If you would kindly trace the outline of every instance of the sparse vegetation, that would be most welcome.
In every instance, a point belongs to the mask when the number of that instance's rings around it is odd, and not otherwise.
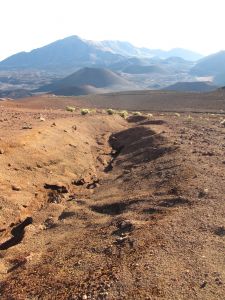
[[[187,120],[187,121],[191,122],[193,119],[194,118],[190,115],[188,115]]]
[[[118,112],[118,113],[122,118],[126,119],[128,116],[129,115],[127,111],[125,110],[121,111]]]
[[[88,109],[81,109],[81,115],[85,115],[90,113],[90,110]]]
[[[73,112],[77,109],[76,108],[71,106],[67,106],[66,109],[66,111]]]
[[[131,113],[135,116],[142,116],[142,113],[138,111]]]
[[[221,125],[225,127],[225,119],[223,119],[220,123]]]
[[[112,109],[107,109],[107,113],[110,115],[112,115],[116,113],[116,111]]]

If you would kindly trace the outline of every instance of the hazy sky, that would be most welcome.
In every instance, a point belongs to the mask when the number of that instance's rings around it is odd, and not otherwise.
[[[225,40],[224,36],[225,22],[224,11],[225,13],[225,0],[106,0],[0,0],[0,29],[1,35],[0,60],[19,51],[28,51],[34,48],[40,47],[56,40],[72,35],[78,35],[86,39],[98,40],[109,39],[125,40],[130,42],[137,46],[143,46],[151,48],[157,48],[168,49],[176,47],[181,47],[197,51],[203,54],[209,54],[220,50],[225,49]]]

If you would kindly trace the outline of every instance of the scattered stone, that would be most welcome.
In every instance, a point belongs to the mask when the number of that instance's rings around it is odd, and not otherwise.
[[[56,227],[57,225],[54,220],[53,217],[48,217],[50,218],[47,218],[44,222],[45,229],[50,229]]]
[[[12,190],[17,191],[21,191],[21,187],[16,185],[12,185]]]
[[[73,185],[80,186],[85,184],[86,182],[84,178],[81,178],[77,180],[73,180],[72,183]]]
[[[215,281],[215,283],[219,286],[223,284],[223,282],[218,278],[216,278]]]
[[[206,197],[208,195],[209,191],[207,188],[206,189],[200,190],[198,194],[198,197],[201,198]]]
[[[86,294],[85,294],[82,296],[82,300],[87,300],[88,298]]]
[[[225,127],[225,119],[223,119],[220,123],[221,125]]]
[[[56,126],[56,123],[54,121],[51,126],[52,127]]]
[[[75,148],[77,148],[77,146],[70,143],[69,146]]]
[[[221,226],[222,227],[217,227],[214,231],[215,234],[221,237],[225,236],[225,227]]]
[[[22,127],[22,129],[32,129],[32,125],[28,124],[24,124]]]
[[[102,158],[104,157],[98,156],[97,159],[102,165],[106,166],[107,164],[107,163],[106,159]]]
[[[204,280],[203,282],[200,286],[200,288],[205,288],[207,284],[206,280],[205,282]]]
[[[121,245],[125,243],[125,242],[128,238],[128,236],[121,236],[123,237],[119,237],[117,238],[115,243],[119,245]]]
[[[213,156],[215,154],[211,151],[205,151],[207,152],[203,152],[202,155],[205,156]]]
[[[5,153],[4,149],[0,149],[0,154],[4,154]]]
[[[134,228],[134,226],[130,220],[125,220],[121,221],[121,222],[117,224],[117,227],[123,230],[130,231]]]
[[[52,191],[48,193],[48,202],[51,203],[59,204],[60,203],[62,199],[62,195],[56,191]]]
[[[75,124],[74,126],[73,124],[72,129],[76,131],[77,130],[77,126]]]
[[[99,179],[95,179],[97,180],[93,180],[93,182],[87,184],[87,189],[93,189],[99,187]]]
[[[65,185],[61,183],[53,184],[49,184],[45,183],[44,186],[45,189],[49,189],[55,191],[57,191],[59,193],[68,193],[68,189]]]

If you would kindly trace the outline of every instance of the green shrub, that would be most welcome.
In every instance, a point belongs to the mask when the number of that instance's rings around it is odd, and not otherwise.
[[[122,118],[126,119],[128,116],[128,112],[125,110],[121,111],[118,112],[118,113]]]
[[[66,109],[66,111],[73,112],[77,109],[76,108],[71,106],[67,106]]]
[[[187,120],[189,122],[191,122],[193,119],[194,118],[190,115],[188,115]]]
[[[131,113],[135,116],[142,116],[142,113],[138,111]]]
[[[81,109],[81,115],[85,115],[90,113],[90,110],[88,109]]]
[[[110,115],[112,115],[116,113],[115,110],[111,109],[107,109],[107,113]]]

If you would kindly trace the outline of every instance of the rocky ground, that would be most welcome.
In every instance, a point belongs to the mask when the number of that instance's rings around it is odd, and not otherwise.
[[[0,299],[21,300],[30,299],[115,299],[222,300],[225,294],[225,205],[225,128],[222,122],[224,115],[207,113],[183,114],[154,112],[153,115],[132,116],[125,120],[117,115],[108,115],[100,109],[82,117],[79,111],[73,113],[65,111],[65,106],[54,108],[28,104],[22,103],[1,102],[0,107]]]

